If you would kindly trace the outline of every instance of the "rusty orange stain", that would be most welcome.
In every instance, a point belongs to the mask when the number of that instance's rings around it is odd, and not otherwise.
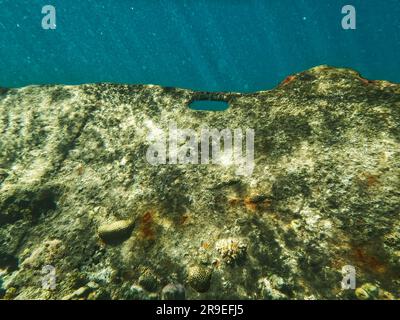
[[[155,238],[155,234],[153,230],[153,214],[149,211],[147,212],[146,212],[140,220],[140,228],[139,226],[140,233],[143,239],[150,240],[154,240]]]
[[[387,267],[376,257],[367,252],[367,250],[363,248],[359,247],[355,247],[353,250],[352,255],[356,263],[357,263],[364,268],[369,271],[375,273],[381,274],[386,272],[387,271]]]
[[[210,243],[206,242],[202,242],[201,246],[206,250],[208,250],[210,247],[211,246]]]
[[[286,85],[296,79],[296,76],[292,75],[287,76],[282,82],[281,85]]]
[[[380,184],[379,177],[378,175],[369,173],[363,173],[358,176],[359,183],[360,183],[366,187],[372,187],[376,186]]]
[[[364,84],[367,85],[374,85],[378,84],[378,81],[374,80],[372,80],[366,79],[360,76],[360,77],[357,78]]]
[[[251,211],[261,210],[264,209],[268,209],[271,205],[271,201],[267,199],[265,199],[265,196],[256,194],[258,195],[247,196],[244,199],[236,197],[232,197],[228,198],[228,204],[231,206],[243,205],[245,208]]]
[[[379,177],[375,175],[368,175],[366,178],[367,185],[370,187],[378,184],[379,182]]]
[[[267,199],[265,199],[261,201],[257,201],[256,202],[255,197],[246,197],[244,201],[245,207],[248,209],[252,211],[255,211],[259,209],[267,209],[270,207],[271,203],[271,201]]]
[[[185,214],[181,216],[178,223],[179,225],[183,225],[187,224],[189,219],[189,215],[187,214]]]
[[[235,197],[231,197],[229,198],[228,199],[228,204],[232,206],[235,206],[243,202],[243,200],[239,198]]]

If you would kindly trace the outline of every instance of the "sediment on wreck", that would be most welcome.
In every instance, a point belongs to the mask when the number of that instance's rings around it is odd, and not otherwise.
[[[3,297],[7,299],[41,298],[46,299],[159,299],[166,295],[189,299],[306,299],[384,299],[400,297],[400,141],[400,85],[387,82],[366,80],[353,70],[320,66],[286,78],[276,89],[247,94],[196,92],[189,90],[148,85],[88,84],[77,86],[30,86],[18,89],[0,89],[0,274]],[[153,166],[146,161],[149,131],[156,129],[167,131],[172,120],[178,128],[200,131],[204,127],[223,129],[254,129],[255,168],[250,176],[237,175],[235,165],[170,164]],[[193,111],[187,106],[195,99],[227,101],[230,107],[224,112]],[[43,288],[38,280],[44,266],[55,267],[58,282],[54,290]],[[342,267],[355,266],[358,290],[342,290]]]

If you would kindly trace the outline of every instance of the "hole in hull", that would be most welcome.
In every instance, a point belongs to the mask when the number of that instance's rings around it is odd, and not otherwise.
[[[224,111],[228,109],[229,107],[229,103],[225,101],[207,100],[194,100],[189,104],[189,108],[196,111]]]

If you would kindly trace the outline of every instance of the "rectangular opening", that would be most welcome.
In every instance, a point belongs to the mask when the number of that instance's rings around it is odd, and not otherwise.
[[[200,111],[224,111],[228,109],[229,107],[229,103],[225,101],[205,100],[194,100],[189,104],[189,108],[193,110]]]

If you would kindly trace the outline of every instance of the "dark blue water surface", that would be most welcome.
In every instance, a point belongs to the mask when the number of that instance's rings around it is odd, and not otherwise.
[[[366,78],[389,80],[400,83],[400,0],[205,0],[10,0],[0,0],[0,86],[13,87],[35,84],[76,84],[94,82],[148,83],[212,91],[252,91],[272,88],[288,75],[321,64],[349,67],[359,70]],[[49,3],[57,8],[57,30],[43,30],[41,26],[42,15],[41,8]],[[347,4],[355,5],[357,12],[357,30],[343,30],[341,26],[342,7]]]

